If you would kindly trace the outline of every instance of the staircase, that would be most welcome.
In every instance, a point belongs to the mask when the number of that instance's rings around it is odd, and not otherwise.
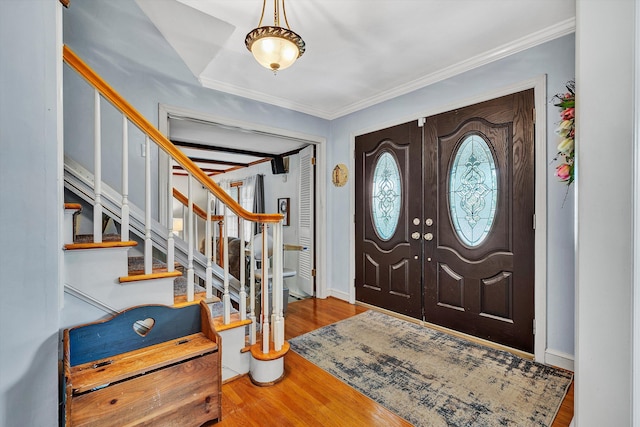
[[[94,161],[92,165],[81,164],[73,159],[73,153],[65,153],[64,185],[66,191],[80,202],[65,204],[64,289],[64,307],[62,313],[62,327],[69,327],[107,317],[133,306],[147,304],[175,305],[174,280],[185,272],[187,292],[180,304],[196,303],[196,281],[204,284],[204,298],[210,306],[216,329],[222,338],[222,380],[227,381],[248,373],[255,384],[272,385],[284,376],[284,356],[289,347],[284,338],[283,293],[282,214],[256,214],[246,211],[70,50],[65,45],[63,52],[64,62],[93,88],[94,122],[85,124],[93,129]],[[260,283],[261,290],[257,291],[253,267],[248,279],[242,268],[238,279],[229,274],[227,230],[220,217],[212,215],[211,208],[215,200],[232,211],[243,221],[255,222],[262,231],[261,264],[270,267],[264,277],[274,277],[269,283]],[[178,237],[173,232],[173,211],[169,208],[164,221],[153,213],[152,202],[165,197],[171,207],[175,196],[170,179],[166,189],[153,184],[151,177],[152,147],[167,154],[171,160],[167,165],[177,164],[189,173],[189,190],[183,201],[187,207],[185,240]],[[116,111],[122,115],[121,162],[121,188],[115,189],[102,180],[102,100],[107,100]],[[142,177],[129,177],[129,142],[128,129],[131,124],[143,133],[145,165]],[[215,255],[216,245],[205,245],[204,254],[196,250],[200,238],[195,229],[197,215],[204,217],[204,241],[220,242],[221,253]],[[144,208],[129,201],[129,181],[144,182]],[[207,190],[206,209],[198,208],[193,199],[192,181]],[[114,222],[121,231],[115,235],[102,233],[104,217]],[[83,237],[76,231],[79,218],[91,224],[93,233]],[[249,265],[254,266],[254,243],[241,241],[241,248],[247,248]],[[261,295],[262,312],[258,317],[256,310],[256,294]],[[268,262],[268,241],[273,241],[272,262]],[[82,95],[65,92],[65,99],[73,99]],[[275,298],[268,298],[272,287]],[[211,261],[220,258],[220,264]],[[109,163],[110,170],[117,166]]]
[[[129,257],[129,250],[139,244],[131,240],[122,241],[119,235],[102,235],[101,242],[95,242],[92,236],[80,236],[73,232],[81,213],[81,204],[65,204],[65,217],[70,217],[71,221],[65,221],[65,237],[65,292],[109,314],[113,314],[135,305],[152,304],[174,305],[174,278],[181,275],[180,271],[169,271],[164,263],[148,274],[138,270],[135,260],[140,257]],[[74,322],[80,320],[87,323],[96,319],[68,319]],[[68,305],[66,300],[64,314]]]

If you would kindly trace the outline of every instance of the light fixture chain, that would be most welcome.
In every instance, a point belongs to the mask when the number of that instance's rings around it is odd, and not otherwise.
[[[263,0],[263,6],[260,19],[257,27],[261,27],[262,26],[262,22],[264,17],[264,13],[266,8],[266,1],[268,0]]]
[[[279,16],[279,1],[281,0],[274,0],[274,26],[276,27],[280,27]]]
[[[282,7],[284,19],[286,25],[289,30],[290,28],[290,27],[288,23],[286,12],[285,4],[285,0],[282,0]]]

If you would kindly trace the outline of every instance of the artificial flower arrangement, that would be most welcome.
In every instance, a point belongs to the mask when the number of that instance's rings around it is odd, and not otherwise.
[[[574,160],[575,138],[575,82],[571,81],[566,84],[567,92],[563,94],[556,94],[553,99],[558,101],[554,105],[561,109],[560,115],[561,119],[560,125],[556,131],[562,140],[558,145],[558,154],[554,160],[558,160],[562,163],[556,167],[555,174],[561,182],[566,182],[569,186],[574,180]]]

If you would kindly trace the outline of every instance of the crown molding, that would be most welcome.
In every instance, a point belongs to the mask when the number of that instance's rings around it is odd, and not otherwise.
[[[425,76],[374,96],[350,105],[334,112],[330,119],[335,119],[422,88],[447,79],[530,48],[575,32],[575,17],[559,23],[506,44]]]
[[[436,83],[536,46],[575,32],[576,26],[575,18],[571,18],[493,49],[396,87],[352,104],[334,109],[330,111],[305,104],[293,102],[289,100],[217,81],[203,76],[199,76],[200,83],[205,87],[238,96],[307,114],[327,120],[333,120]]]
[[[265,93],[248,89],[211,79],[201,75],[198,79],[202,86],[211,89],[261,102],[311,115],[320,118],[329,120],[334,118],[334,114],[330,111],[325,110],[304,104],[294,102],[290,100],[265,94]]]

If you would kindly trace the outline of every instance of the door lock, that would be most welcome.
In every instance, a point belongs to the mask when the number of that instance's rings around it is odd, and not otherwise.
[[[433,238],[433,234],[431,233],[427,233],[424,235],[424,239],[428,241],[431,241]]]
[[[425,224],[428,226],[432,226],[433,224],[433,220],[431,218],[427,218],[425,221]]]

